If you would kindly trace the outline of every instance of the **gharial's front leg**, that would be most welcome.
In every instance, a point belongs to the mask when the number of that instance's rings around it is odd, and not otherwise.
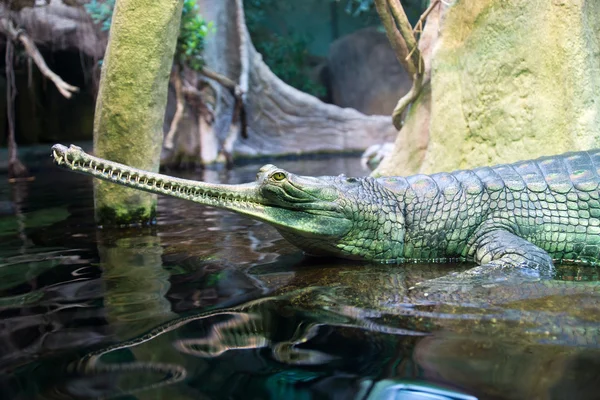
[[[504,229],[493,229],[475,236],[475,239],[469,249],[469,253],[480,266],[476,267],[461,273],[455,273],[419,283],[411,289],[422,289],[433,292],[439,291],[452,292],[459,290],[467,290],[475,286],[483,286],[511,282],[517,283],[551,277],[554,267],[550,255],[542,249],[528,241]]]

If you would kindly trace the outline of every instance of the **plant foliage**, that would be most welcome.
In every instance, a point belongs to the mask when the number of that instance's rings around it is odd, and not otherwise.
[[[310,79],[308,72],[311,61],[307,48],[312,41],[312,37],[293,32],[283,35],[270,28],[267,19],[267,9],[270,13],[277,12],[285,13],[290,11],[290,3],[276,0],[244,0],[246,23],[257,51],[261,53],[265,62],[276,75],[285,82],[298,89],[316,96],[325,95],[325,88],[320,84]]]
[[[196,0],[185,0],[184,2],[180,28],[180,33],[177,42],[175,57],[177,62],[182,65],[186,65],[190,68],[197,71],[203,67],[204,63],[203,55],[205,39],[207,35],[212,29],[212,23],[207,23],[201,16],[199,12]]]
[[[203,52],[206,35],[211,31],[212,24],[208,23],[201,17],[196,0],[184,0],[183,8],[180,27],[180,33],[177,42],[175,56],[175,60],[181,65],[185,65],[194,70],[199,70],[204,66]],[[101,26],[102,31],[106,31],[110,29],[116,0],[92,0],[85,5],[85,9],[95,23]]]
[[[108,31],[111,25],[114,8],[116,0],[106,0],[102,1],[96,0],[91,0],[90,2],[84,5],[86,11],[90,16],[94,22],[96,24],[100,25],[103,31]]]

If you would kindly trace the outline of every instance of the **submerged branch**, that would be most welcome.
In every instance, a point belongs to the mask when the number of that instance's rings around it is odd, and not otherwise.
[[[0,18],[0,29],[11,41],[19,41],[24,47],[27,54],[37,65],[41,73],[53,82],[61,94],[66,98],[71,98],[72,94],[78,92],[79,88],[63,81],[62,78],[52,71],[47,65],[44,59],[33,40],[23,31],[15,28],[14,24],[8,16],[5,15]]]

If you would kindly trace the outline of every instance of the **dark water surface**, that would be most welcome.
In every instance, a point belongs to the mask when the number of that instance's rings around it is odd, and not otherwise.
[[[137,229],[97,230],[93,222],[92,179],[48,167],[30,183],[11,185],[0,175],[0,398],[5,399],[56,399],[114,397],[129,399],[433,399],[465,398],[498,399],[600,399],[600,285],[596,268],[560,266],[554,281],[481,288],[450,294],[428,294],[407,289],[421,281],[466,269],[469,265],[374,265],[305,257],[268,226],[234,214],[175,199],[160,197],[157,226]],[[331,160],[284,161],[276,164],[297,173],[309,175],[340,174],[363,175],[355,158]],[[237,184],[253,180],[259,165],[242,167],[230,172],[198,172],[184,177]]]

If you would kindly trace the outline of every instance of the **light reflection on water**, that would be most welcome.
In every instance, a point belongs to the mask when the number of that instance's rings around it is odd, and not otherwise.
[[[282,239],[273,228],[241,216],[179,200],[160,197],[157,225],[138,229],[98,230],[94,227],[91,179],[50,168],[31,183],[9,186],[0,176],[0,391],[6,399],[61,398],[92,398],[130,393],[139,398],[257,398],[361,398],[388,390],[414,397],[435,392],[441,398],[464,398],[459,393],[485,398],[510,399],[537,398],[596,398],[600,385],[600,286],[597,268],[559,266],[556,281],[476,289],[467,292],[426,296],[410,289],[415,283],[469,267],[455,264],[387,266],[306,257]],[[317,175],[345,173],[350,176],[363,174],[355,158],[330,160],[287,161],[276,164],[298,174]],[[232,171],[183,173],[183,177],[238,184],[253,180],[259,165],[248,165]]]

